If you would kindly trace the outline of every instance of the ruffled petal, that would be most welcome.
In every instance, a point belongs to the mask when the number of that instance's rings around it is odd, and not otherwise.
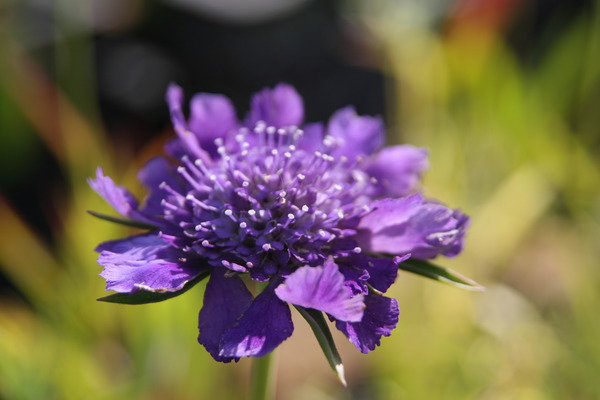
[[[358,322],[352,322],[336,321],[336,327],[347,336],[351,343],[353,343],[361,352],[366,353],[373,350],[380,344],[380,340],[382,336],[390,336],[392,331],[397,325],[399,317],[399,310],[397,300],[379,295],[373,294],[365,297],[364,301],[366,306],[362,320]]]
[[[422,173],[429,167],[428,156],[427,150],[409,145],[400,145],[386,148],[378,152],[369,163],[366,169],[371,176],[377,179],[375,197],[400,197],[405,196],[414,192],[418,189]]]
[[[425,201],[418,193],[399,199],[385,199],[372,203],[373,211],[363,217],[359,224],[359,233],[356,238],[360,245],[368,251],[401,255],[410,253],[413,258],[432,258],[440,254],[447,256],[457,255],[461,250],[465,233],[469,223],[469,218],[457,210],[450,209],[441,204]]]
[[[217,157],[217,147],[214,142],[216,138],[223,138],[231,130],[236,128],[238,124],[235,109],[229,98],[223,95],[218,94],[200,93],[191,98],[190,109],[189,128],[197,137],[200,143],[201,147],[214,157]]]
[[[109,177],[104,175],[102,167],[98,167],[96,171],[96,179],[88,178],[88,183],[93,190],[97,193],[120,214],[127,217],[139,220],[147,221],[148,220],[139,214],[138,207],[138,201],[125,187],[115,184],[113,180]]]
[[[162,157],[155,157],[146,163],[144,167],[138,172],[138,178],[145,187],[149,189],[149,193],[145,201],[143,212],[150,215],[158,215],[162,214],[161,200],[167,197],[170,194],[162,187],[163,183],[178,191],[183,191],[184,189],[174,167],[170,165],[168,161]]]
[[[298,146],[302,149],[309,153],[312,153],[322,148],[322,144],[324,136],[325,126],[321,123],[311,123],[309,124],[305,124],[302,129],[303,133],[302,139],[299,141]]]
[[[357,115],[354,107],[347,107],[337,111],[331,118],[328,125],[327,132],[329,139],[335,141],[336,148],[332,151],[332,155],[337,156],[344,156],[353,159],[360,156],[369,155],[382,146],[385,138],[384,127],[381,118]]]
[[[398,273],[398,266],[397,261],[387,258],[371,258],[367,261],[369,277],[368,282],[372,287],[381,292],[385,292],[395,281]]]
[[[198,260],[192,261],[186,259],[186,255],[180,251],[174,248],[154,234],[143,234],[122,239],[103,243],[95,250],[101,253],[98,258],[98,263],[104,267],[103,273],[99,274],[107,280],[106,290],[112,290],[123,293],[133,293],[139,290],[145,290],[155,292],[174,292],[182,289],[185,284],[199,275],[202,270],[207,267],[202,264],[198,266]]]
[[[228,270],[224,268],[215,268],[211,275],[206,287],[203,306],[199,314],[199,333],[198,342],[203,345],[216,361],[229,362],[240,357],[226,357],[219,355],[221,349],[220,346],[224,334],[229,328],[233,326],[240,317],[250,306],[253,300],[252,296],[239,276],[235,275],[229,276],[225,275]]]
[[[285,84],[279,84],[272,89],[265,89],[257,93],[252,97],[250,114],[246,124],[250,127],[254,127],[258,121],[263,121],[268,125],[272,125],[278,127],[294,126],[299,126],[302,122],[304,118],[304,108],[302,98],[292,86]]]
[[[196,158],[199,158],[208,163],[210,163],[210,157],[207,152],[203,149],[196,135],[191,132],[185,119],[182,108],[183,100],[184,99],[183,90],[177,84],[170,84],[167,90],[166,97],[170,112],[173,127],[181,144],[186,151],[186,153],[191,155]],[[170,150],[179,150],[179,147],[175,144],[170,144]]]
[[[292,334],[293,328],[289,306],[280,300],[273,291],[274,284],[271,284],[258,295],[236,324],[225,333],[220,345],[221,349],[219,355],[221,357],[235,358],[253,356],[260,357],[268,354]]]
[[[340,273],[337,264],[330,258],[321,266],[313,267],[307,266],[299,268],[286,278],[285,282],[275,289],[277,296],[283,301],[307,308],[311,308],[326,312],[338,320],[347,321],[360,321],[363,315],[364,306],[362,294],[353,294],[351,288],[346,285],[344,275]]]

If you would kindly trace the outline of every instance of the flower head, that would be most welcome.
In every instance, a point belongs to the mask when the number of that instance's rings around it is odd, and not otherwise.
[[[359,116],[351,107],[336,112],[327,124],[303,124],[303,100],[292,87],[282,84],[254,95],[247,119],[238,122],[231,102],[222,95],[198,94],[192,98],[189,119],[184,117],[182,89],[172,84],[166,95],[177,137],[167,145],[168,158],[152,158],[138,174],[149,193],[142,206],[125,188],[118,186],[99,169],[89,184],[121,215],[156,227],[144,234],[100,244],[98,262],[105,268],[101,275],[107,280],[107,290],[133,294],[143,291],[155,293],[177,292],[200,275],[210,274],[199,319],[199,340],[216,360],[227,362],[246,356],[261,356],[270,352],[293,332],[289,305],[323,311],[362,353],[372,350],[396,327],[399,313],[397,301],[382,295],[396,279],[399,259],[456,255],[460,251],[468,219],[465,215],[418,195],[420,175],[428,167],[426,151],[410,146],[382,147],[385,138],[381,119]],[[242,277],[265,283],[265,288],[254,297]]]

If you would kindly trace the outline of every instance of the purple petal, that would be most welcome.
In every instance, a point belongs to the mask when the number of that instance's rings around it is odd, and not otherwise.
[[[373,211],[362,218],[359,224],[359,232],[356,239],[365,250],[396,255],[405,255],[409,253],[416,258],[432,258],[440,254],[447,256],[454,256],[460,252],[469,219],[459,211],[450,209],[441,204],[424,201],[420,195],[416,194],[398,199],[385,199],[372,203]]]
[[[381,151],[374,156],[366,169],[371,176],[377,179],[377,191],[376,196],[389,197],[400,197],[405,196],[417,190],[422,174],[429,166],[427,150],[408,145],[400,145],[382,149]]]
[[[234,327],[230,328],[224,335],[221,344],[220,356],[234,358],[252,356],[260,357],[268,354],[292,334],[293,328],[289,306],[280,300],[275,294],[271,284],[258,295]]]
[[[347,107],[337,111],[330,119],[327,130],[328,135],[336,142],[337,146],[331,154],[337,156],[345,156],[351,159],[364,155],[369,155],[382,146],[384,142],[384,128],[381,118],[364,116],[357,115],[353,107]]]
[[[277,296],[283,301],[307,308],[311,308],[323,311],[342,321],[360,321],[363,315],[364,306],[362,294],[353,294],[351,289],[345,283],[344,275],[340,273],[337,264],[330,258],[321,266],[313,267],[305,266],[298,269],[286,278],[285,282],[275,289]]]
[[[125,187],[117,185],[114,182],[110,177],[105,176],[101,167],[96,169],[96,179],[87,178],[90,186],[95,191],[121,215],[133,218],[138,216],[137,207],[138,209],[138,202],[135,198]]]
[[[300,148],[310,153],[321,149],[324,135],[325,128],[322,123],[312,123],[304,125],[302,129],[304,133],[301,139],[298,144]]]
[[[199,158],[208,163],[210,162],[210,157],[201,146],[199,141],[195,134],[190,131],[185,119],[182,108],[184,98],[182,88],[175,84],[170,84],[167,90],[166,97],[170,112],[173,127],[181,144],[189,154],[196,158]],[[174,149],[178,147],[175,144],[170,144],[170,148]]]
[[[398,265],[396,261],[388,258],[369,258],[367,270],[370,276],[368,282],[372,287],[381,292],[385,292],[395,281],[398,273]]]
[[[197,262],[192,263],[185,258],[185,254],[169,245],[154,234],[145,234],[103,243],[95,250],[101,253],[98,258],[98,263],[104,267],[103,273],[99,274],[107,280],[106,290],[112,290],[123,293],[133,293],[141,289],[154,292],[174,292],[182,289],[185,284],[199,275],[204,266],[199,267]]]
[[[146,199],[143,212],[150,215],[160,215],[162,212],[161,199],[162,201],[169,193],[160,187],[164,183],[176,190],[183,190],[182,186],[175,169],[165,158],[159,157],[155,157],[146,163],[144,167],[138,172],[138,178],[149,190],[149,194]]]
[[[257,93],[252,97],[251,106],[251,111],[247,123],[248,127],[254,127],[258,121],[263,121],[268,125],[272,125],[278,127],[293,126],[291,125],[299,126],[302,122],[304,118],[304,110],[302,98],[292,86],[285,84],[279,84],[272,89],[265,89]]]
[[[202,344],[215,360],[223,362],[229,362],[240,357],[226,357],[219,355],[221,342],[224,334],[229,328],[233,326],[240,317],[250,306],[253,300],[252,296],[241,279],[237,275],[227,276],[224,274],[228,271],[224,268],[215,268],[211,275],[204,294],[204,303],[199,315],[199,333],[198,342]]]
[[[390,336],[392,331],[397,325],[399,317],[399,311],[397,301],[380,295],[373,294],[365,297],[364,301],[366,306],[362,320],[359,322],[352,322],[336,321],[336,327],[348,337],[349,339],[361,352],[366,353],[375,349],[380,343],[381,336]]]
[[[232,103],[226,96],[218,94],[200,93],[191,98],[190,109],[189,128],[197,137],[203,149],[207,150],[214,158],[217,154],[217,147],[214,143],[215,139],[225,137],[226,133],[238,126],[237,119],[235,110]]]

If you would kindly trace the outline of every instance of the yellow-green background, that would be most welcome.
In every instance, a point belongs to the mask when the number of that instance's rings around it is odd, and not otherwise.
[[[337,339],[346,367],[349,389],[343,389],[336,381],[304,321],[296,318],[296,332],[277,352],[278,376],[277,399],[524,399],[600,399],[600,83],[600,7],[575,19],[549,47],[535,66],[522,65],[497,28],[466,22],[441,34],[428,27],[419,8],[396,7],[393,2],[377,2],[383,8],[367,7],[359,18],[370,31],[384,71],[392,77],[386,89],[389,95],[389,141],[410,143],[429,148],[431,168],[424,177],[424,193],[462,209],[473,218],[465,250],[457,259],[439,261],[488,287],[484,293],[467,292],[402,272],[390,293],[400,301],[401,317],[397,329],[375,352],[362,356],[338,334]],[[28,226],[7,201],[0,196],[0,268],[26,298],[0,295],[0,399],[238,399],[247,392],[249,360],[227,365],[214,362],[196,341],[196,319],[202,301],[203,283],[179,298],[158,304],[130,307],[94,301],[105,293],[92,250],[98,242],[128,234],[126,230],[88,216],[86,210],[110,211],[84,181],[99,164],[118,181],[140,190],[133,177],[145,155],[132,155],[107,140],[94,110],[94,90],[84,67],[89,60],[89,41],[85,38],[63,44],[56,53],[58,69],[54,82],[45,75],[12,34],[10,23],[0,23],[0,134],[3,165],[23,166],[28,141],[35,140],[20,132],[36,131],[69,179],[70,191],[49,194],[48,202],[58,202],[60,212],[51,246],[38,238],[35,226]],[[61,75],[60,62],[73,62],[74,54],[82,67],[80,75]],[[59,106],[51,116],[44,104],[49,98]],[[44,124],[50,116],[59,123]],[[43,184],[42,176],[30,185]]]

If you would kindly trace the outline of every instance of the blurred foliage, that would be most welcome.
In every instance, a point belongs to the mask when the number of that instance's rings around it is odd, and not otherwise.
[[[403,273],[391,291],[401,304],[402,320],[391,338],[384,339],[381,348],[369,355],[360,354],[337,335],[351,390],[347,391],[338,386],[305,322],[296,318],[296,334],[280,348],[278,398],[283,399],[594,399],[600,398],[600,357],[598,309],[600,305],[600,159],[600,6],[573,22],[552,42],[536,65],[524,65],[505,42],[501,26],[464,19],[451,20],[442,32],[432,29],[425,10],[409,2],[378,1],[363,14],[386,59],[386,71],[394,80],[389,87],[392,121],[389,141],[411,143],[429,148],[432,167],[423,181],[425,193],[461,208],[473,218],[465,252],[456,259],[440,262],[488,286],[485,293],[465,292]],[[216,364],[196,341],[196,321],[204,285],[165,303],[131,307],[95,302],[105,294],[92,248],[102,241],[133,232],[88,216],[85,210],[110,211],[84,182],[98,164],[119,182],[135,187],[134,171],[147,157],[147,151],[134,159],[126,147],[108,144],[95,110],[94,90],[89,73],[91,43],[85,35],[61,43],[56,52],[56,74],[51,80],[13,37],[9,24],[0,24],[0,166],[12,183],[37,160],[36,140],[41,142],[66,178],[67,186],[59,193],[50,189],[43,200],[57,208],[50,241],[40,237],[38,230],[0,196],[0,271],[17,293],[0,293],[0,399],[219,399],[243,397],[247,388],[248,360],[233,365]],[[44,185],[44,176],[39,176],[28,187]]]

